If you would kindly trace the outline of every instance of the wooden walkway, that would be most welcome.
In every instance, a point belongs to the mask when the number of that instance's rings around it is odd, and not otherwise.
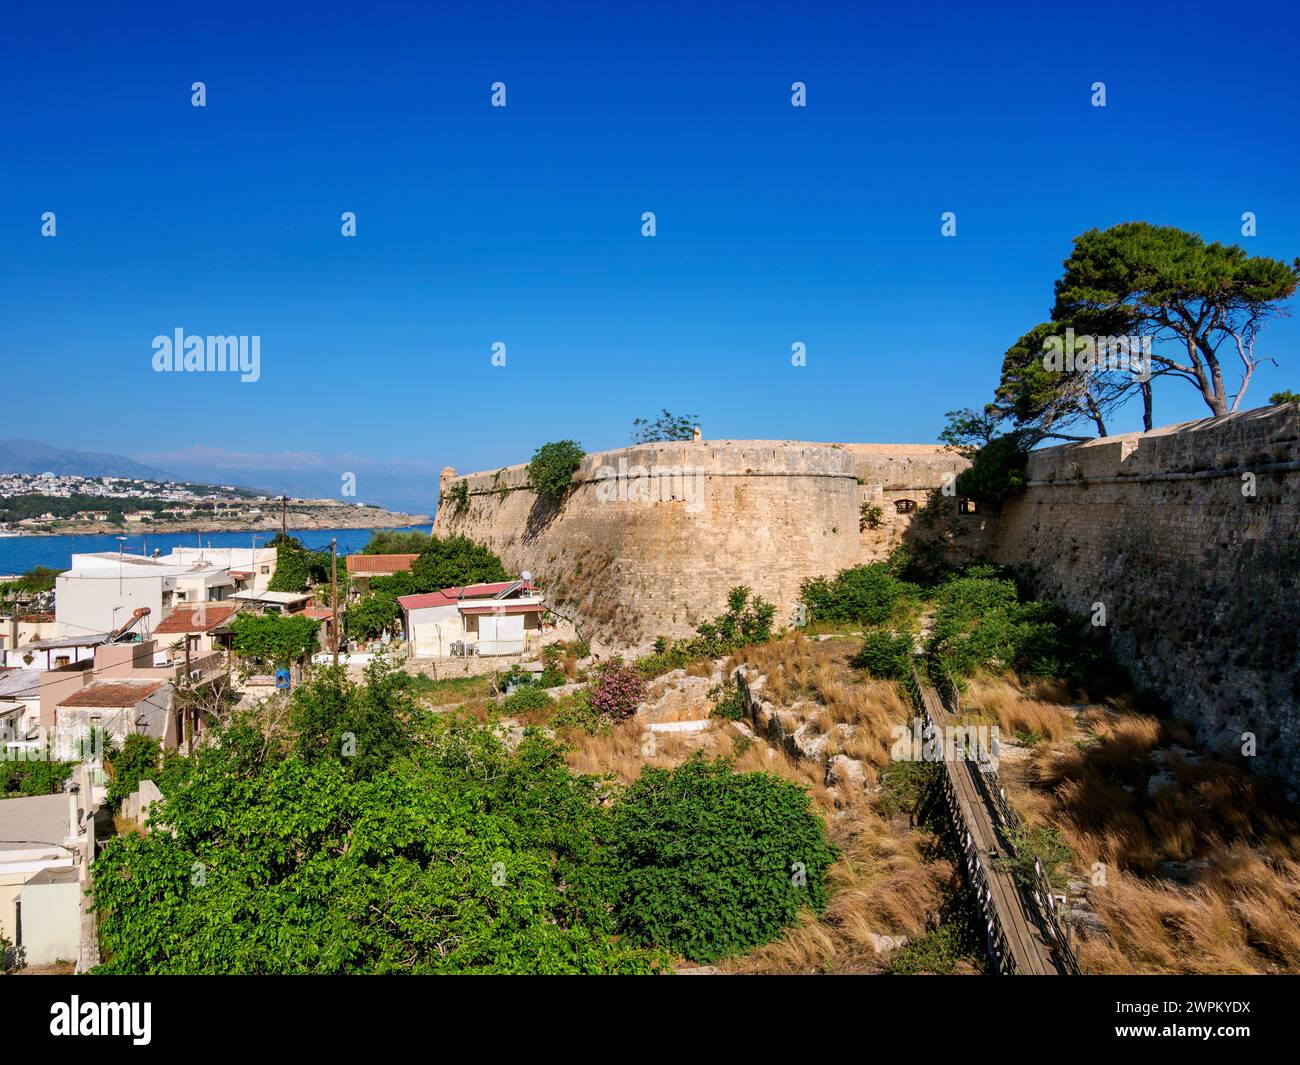
[[[968,880],[976,895],[985,925],[988,953],[999,973],[1034,975],[1068,974],[1077,971],[1071,949],[1056,947],[1056,928],[1042,915],[1043,892],[1029,893],[1020,886],[1009,867],[1015,852],[1001,827],[999,807],[978,763],[959,753],[959,757],[943,757],[945,796],[962,851]],[[947,727],[955,725],[936,689],[918,672],[913,672],[927,724],[939,730],[939,737],[947,737]],[[1045,905],[1052,908],[1049,885]]]

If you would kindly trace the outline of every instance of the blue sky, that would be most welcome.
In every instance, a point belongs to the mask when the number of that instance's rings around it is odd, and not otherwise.
[[[316,4],[298,5],[49,5],[9,11],[0,45],[0,336],[10,431],[61,446],[152,456],[199,446],[247,453],[309,452],[480,469],[526,460],[540,442],[570,436],[591,449],[626,444],[632,419],[661,409],[701,414],[706,436],[914,442],[934,440],[946,410],[987,400],[1007,345],[1047,315],[1060,265],[1079,231],[1137,219],[1177,226],[1289,261],[1300,253],[1297,14],[1282,4],[1039,5],[755,4]],[[261,381],[153,372],[151,339],[175,330],[261,335]],[[1261,349],[1284,363],[1259,372],[1250,399],[1300,384],[1300,325],[1286,320],[1272,326]],[[1155,408],[1160,424],[1206,413],[1191,387],[1168,383]],[[941,212],[957,212],[958,237],[940,237]],[[1244,241],[1239,216],[1256,212],[1260,234]],[[358,236],[340,236],[341,212],[357,212]],[[57,213],[58,237],[40,237],[43,211]],[[508,107],[490,107],[492,82],[506,82]],[[807,83],[807,108],[789,105],[793,81]],[[658,235],[641,237],[641,212],[656,212]],[[192,82],[207,84],[207,107],[190,106]],[[1107,83],[1107,107],[1089,105],[1095,80]],[[807,344],[807,367],[789,365],[794,341]],[[506,343],[507,366],[489,365],[495,341]]]

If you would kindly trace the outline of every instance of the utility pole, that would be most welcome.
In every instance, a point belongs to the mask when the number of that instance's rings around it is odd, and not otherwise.
[[[331,620],[333,652],[333,664],[336,668],[339,663],[339,652],[340,632],[338,612],[337,577],[337,543],[336,538],[331,540],[331,607],[333,616]]]
[[[287,496],[282,496],[282,515],[281,538],[285,538],[287,535]]]

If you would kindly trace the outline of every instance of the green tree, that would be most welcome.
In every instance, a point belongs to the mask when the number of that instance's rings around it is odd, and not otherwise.
[[[530,733],[514,752],[507,751],[489,727],[443,715],[430,722],[426,742],[370,776],[358,776],[333,756],[309,760],[257,740],[249,723],[189,758],[187,778],[168,789],[154,816],[165,830],[110,839],[91,869],[105,962],[96,972],[119,974],[269,974],[638,973],[663,969],[663,956],[615,938],[613,873],[598,858],[605,813],[596,779],[571,775],[557,746]]]
[[[804,789],[767,773],[734,773],[724,760],[711,763],[698,756],[673,770],[648,767],[615,805],[610,833],[611,860],[616,872],[618,928],[634,943],[661,945],[695,961],[708,962],[770,940],[795,921],[799,909],[821,912],[826,902],[824,875],[837,855]]]
[[[349,681],[344,666],[316,669],[310,678],[294,689],[290,698],[290,725],[296,737],[296,753],[306,762],[329,760],[341,762],[351,775],[365,779],[387,767],[396,757],[411,750],[412,725],[421,717],[421,710],[412,693],[408,675],[379,658],[368,665],[364,685]]]
[[[267,545],[276,547],[276,567],[268,586],[270,591],[299,593],[308,591],[311,579],[311,563],[308,552],[300,540],[291,536],[278,534]]]
[[[537,449],[528,466],[528,479],[530,488],[539,496],[554,501],[563,501],[572,487],[572,477],[580,467],[584,454],[580,445],[571,439],[545,444]]]
[[[416,531],[386,530],[373,530],[369,541],[362,550],[362,554],[417,554],[427,546],[430,536],[424,533]]]
[[[364,640],[373,639],[381,635],[384,630],[393,631],[400,613],[400,608],[394,597],[379,593],[372,593],[349,606],[344,616],[347,631],[350,636]]]
[[[313,653],[319,645],[319,621],[300,615],[289,615],[238,613],[230,624],[234,637],[234,651],[238,657],[272,666],[286,665],[297,662]]]
[[[694,430],[699,422],[699,416],[693,414],[678,416],[673,415],[668,409],[663,409],[659,417],[653,420],[639,418],[634,419],[632,439],[634,444],[645,444],[664,441],[691,441],[694,437]]]
[[[1155,373],[1187,381],[1195,387],[1213,416],[1237,410],[1258,364],[1255,347],[1266,321],[1283,313],[1281,304],[1293,295],[1300,280],[1300,258],[1292,264],[1261,256],[1252,256],[1239,246],[1205,242],[1197,235],[1174,228],[1133,221],[1102,230],[1092,229],[1077,237],[1062,278],[1056,283],[1053,323],[1071,323],[1086,332],[1112,331],[1151,338]],[[1225,358],[1240,368],[1241,384],[1232,399],[1225,381]]]
[[[1300,393],[1289,390],[1283,390],[1271,394],[1269,398],[1269,403],[1275,405],[1300,402]]]
[[[412,567],[413,583],[417,592],[429,592],[448,587],[511,579],[499,558],[489,549],[463,536],[431,537]]]

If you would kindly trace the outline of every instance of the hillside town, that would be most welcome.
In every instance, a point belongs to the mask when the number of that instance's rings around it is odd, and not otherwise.
[[[366,528],[418,524],[429,520],[427,515],[409,515],[364,502],[326,498],[301,499],[270,495],[230,485],[213,486],[182,482],[71,475],[0,473],[0,536],[110,533],[126,528],[166,533],[222,529],[267,529],[279,527],[290,513],[297,528]]]

